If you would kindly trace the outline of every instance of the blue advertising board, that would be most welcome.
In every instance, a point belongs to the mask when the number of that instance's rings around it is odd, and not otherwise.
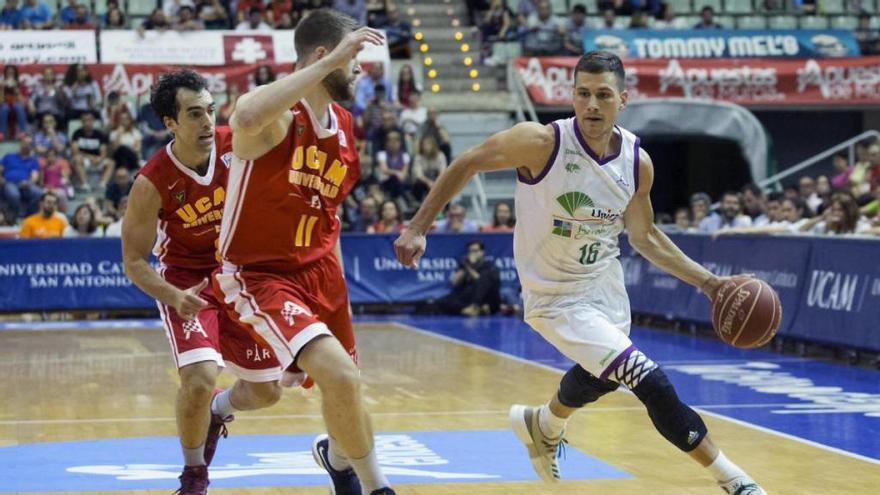
[[[851,57],[860,55],[859,47],[852,31],[843,30],[730,30],[726,29],[712,30],[656,30],[644,29],[632,30],[586,30],[583,43],[584,50],[606,50],[625,58],[655,59],[718,58],[808,58]]]

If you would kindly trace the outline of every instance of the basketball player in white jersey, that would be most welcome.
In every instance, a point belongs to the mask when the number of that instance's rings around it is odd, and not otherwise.
[[[514,233],[514,252],[525,304],[525,322],[577,364],[567,372],[547,404],[539,407],[513,406],[509,414],[514,431],[527,448],[535,470],[547,482],[561,479],[556,457],[568,418],[578,409],[623,385],[643,402],[652,421],[663,437],[708,469],[724,491],[732,495],[767,495],[757,484],[714,445],[700,416],[680,400],[662,369],[635,347],[629,337],[630,309],[619,258],[618,236],[626,226],[632,246],[658,267],[713,296],[725,279],[717,277],[682,253],[654,224],[650,194],[654,173],[652,161],[632,133],[615,125],[616,116],[627,105],[623,64],[616,55],[595,50],[582,56],[575,69],[573,100],[575,116],[545,125],[526,121],[499,133],[459,157],[442,173],[405,232],[395,241],[395,252],[402,264],[416,267],[426,247],[425,234],[439,211],[479,172],[517,168],[518,180],[515,195],[517,224]]]

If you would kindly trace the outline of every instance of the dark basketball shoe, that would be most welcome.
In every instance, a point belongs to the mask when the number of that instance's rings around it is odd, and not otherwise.
[[[316,463],[328,473],[331,479],[330,490],[330,495],[362,495],[359,479],[352,468],[341,471],[334,469],[329,462],[329,437],[325,434],[321,434],[314,439],[312,446],[312,453]],[[385,493],[383,492],[373,492],[376,493]]]
[[[214,456],[220,437],[224,438],[228,437],[228,431],[226,424],[234,420],[234,416],[230,415],[224,418],[212,413],[204,450],[204,457],[206,465],[210,465]],[[214,396],[222,392],[223,388],[216,388],[214,392]]]
[[[392,489],[388,487],[384,487],[382,488],[374,491],[369,495],[396,495],[396,494],[393,489]]]
[[[180,482],[180,488],[173,495],[207,495],[209,482],[207,466],[185,466],[182,473],[179,478]]]

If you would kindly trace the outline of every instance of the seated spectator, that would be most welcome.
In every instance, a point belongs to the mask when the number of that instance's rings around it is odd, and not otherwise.
[[[269,24],[277,29],[280,23],[283,14],[291,14],[293,10],[292,0],[270,0],[268,7],[266,10],[266,19]]]
[[[760,188],[755,183],[747,183],[742,189],[743,206],[744,204],[743,212],[751,218],[752,226],[759,226],[768,223],[768,219],[765,213],[764,195]]]
[[[393,107],[385,98],[386,90],[385,86],[380,84],[375,87],[374,92],[374,98],[369,102],[367,106],[358,118],[367,138],[372,140],[376,137],[376,133],[383,127],[383,119],[386,114],[390,113],[394,121],[394,128],[398,127]]]
[[[495,205],[493,215],[492,223],[484,226],[480,229],[484,232],[512,232],[514,229],[516,221],[509,204],[505,202],[500,202]]]
[[[691,217],[690,210],[685,207],[677,208],[674,214],[674,224],[678,232],[692,232],[693,230],[691,221]]]
[[[393,103],[394,99],[391,90],[392,86],[390,82],[384,75],[384,65],[380,63],[373,63],[369,68],[366,76],[360,77],[357,81],[355,89],[355,97],[352,112],[355,116],[359,116],[365,109],[369,102],[375,98],[375,89],[380,84],[386,91],[384,100],[389,103]]]
[[[823,214],[829,205],[830,207],[833,192],[828,177],[823,174],[816,179],[816,194],[820,201],[820,202],[815,211],[819,215]]]
[[[701,21],[694,26],[693,29],[722,29],[725,27],[714,21],[714,9],[710,6],[704,6],[701,10]]]
[[[76,63],[69,66],[64,76],[63,89],[68,106],[67,111],[68,120],[73,119],[80,119],[82,115],[87,113],[93,116],[99,115],[101,106],[101,93],[96,81],[95,82],[85,65],[80,63]]]
[[[402,137],[399,132],[393,131],[387,134],[385,149],[376,154],[379,175],[378,179],[386,193],[396,200],[402,196],[407,192],[407,183],[411,162],[411,157],[403,148]]]
[[[222,0],[197,0],[195,6],[196,12],[198,17],[204,24],[207,29],[228,29],[230,26],[230,17],[227,8]]]
[[[470,241],[467,247],[467,254],[459,260],[458,268],[452,275],[450,279],[452,286],[450,293],[436,302],[438,308],[445,314],[470,316],[487,315],[497,313],[500,307],[501,300],[500,289],[500,272],[494,263],[485,258],[485,248],[481,241]]]
[[[813,178],[808,176],[804,176],[799,179],[799,188],[798,186],[799,195],[806,204],[808,209],[807,216],[813,216],[817,211],[818,207],[821,203],[821,199],[817,196],[815,182]]]
[[[21,27],[22,21],[22,13],[17,0],[7,0],[4,6],[0,12],[0,30],[17,29]]]
[[[413,185],[412,192],[415,198],[420,202],[425,198],[439,176],[447,166],[446,158],[439,150],[435,139],[431,135],[426,135],[420,140],[419,151],[414,161],[413,168]]]
[[[391,58],[398,59],[409,59],[411,55],[410,42],[412,38],[411,27],[409,23],[401,19],[397,6],[393,3],[389,2],[386,6],[386,13],[385,20],[379,27],[385,31],[386,41]]]
[[[146,30],[151,30],[164,31],[170,29],[171,25],[165,13],[162,9],[156,8],[151,14],[142,24],[138,30],[142,33]]]
[[[18,153],[7,153],[0,161],[0,168],[2,168],[2,178],[0,182],[7,207],[16,218],[20,216],[29,214],[35,210],[43,191],[39,186],[39,164],[32,148],[32,138],[27,135],[23,135],[20,140]]]
[[[13,138],[9,130],[9,117],[11,112],[15,117],[16,133],[19,134],[27,132],[27,116],[28,94],[27,88],[20,83],[18,67],[14,65],[6,65],[4,68],[4,75],[2,83],[0,86],[0,139]]]
[[[742,206],[739,194],[732,191],[723,193],[720,209],[718,213],[713,213],[701,221],[699,225],[699,231],[703,233],[714,233],[720,230],[732,228],[751,227],[751,218],[742,214]]]
[[[56,128],[56,118],[51,114],[44,114],[42,121],[42,127],[33,137],[34,147],[38,155],[45,155],[50,149],[55,151],[59,155],[63,156],[66,154],[68,142],[67,135]]]
[[[403,136],[403,131],[398,125],[396,116],[393,110],[387,109],[382,112],[381,126],[377,129],[373,130],[370,136],[370,146],[373,156],[376,156],[378,152],[386,150],[387,138],[390,133],[395,132]]]
[[[785,198],[795,199],[796,198],[800,198],[799,188],[794,185],[786,185],[783,189],[783,193]]]
[[[277,30],[294,30],[300,19],[298,16],[297,12],[293,11],[291,12],[284,12],[280,15],[278,20],[274,27]]]
[[[386,233],[401,233],[405,226],[403,222],[401,210],[397,202],[392,200],[387,200],[382,203],[380,220],[369,227],[366,232],[379,234]]]
[[[864,151],[860,158],[857,146],[857,162],[853,167],[849,176],[849,184],[851,192],[856,199],[861,203],[861,199],[866,197],[870,192],[870,179],[872,164],[875,160],[871,157],[877,157],[880,161],[880,144],[873,142],[864,146]]]
[[[511,10],[506,6],[504,0],[492,0],[489,6],[489,9],[484,12],[482,19],[478,25],[483,43],[491,46],[492,42],[508,39],[508,32],[513,26],[512,22],[513,14]]]
[[[111,131],[109,136],[110,146],[110,153],[117,167],[121,167],[132,171],[136,171],[140,168],[141,164],[140,158],[142,150],[142,135],[137,128],[131,114],[125,112],[120,115],[119,124],[116,128]]]
[[[346,14],[353,18],[359,26],[367,25],[367,9],[365,0],[333,0],[333,8]]]
[[[599,30],[606,29],[616,29],[616,14],[613,8],[608,8],[602,9],[600,6],[600,10],[602,11],[602,18],[596,21],[594,27]]]
[[[50,191],[56,194],[58,198],[58,207],[61,212],[66,212],[67,208],[67,199],[73,198],[74,194],[70,179],[71,169],[70,162],[61,155],[53,148],[49,148],[44,157],[39,159],[40,173],[40,181],[45,191]]]
[[[112,130],[119,126],[120,122],[120,116],[125,113],[133,115],[134,111],[130,103],[120,97],[119,93],[115,91],[110,91],[107,95],[104,107],[101,111],[100,119],[104,128]]]
[[[529,16],[525,29],[521,31],[522,48],[525,55],[537,56],[542,55],[556,55],[563,52],[563,43],[565,35],[565,25],[563,21],[552,13],[552,8],[548,0],[540,0],[537,5],[537,12]]]
[[[253,88],[269,84],[276,80],[276,76],[270,65],[265,64],[257,67],[256,71],[254,73],[253,77],[254,83]]]
[[[872,199],[868,203],[861,207],[860,211],[862,215],[869,219],[873,219],[874,223],[880,225],[880,200],[880,178],[876,178],[875,181],[872,194]]]
[[[150,103],[148,102],[141,106],[138,116],[138,121],[139,129],[143,137],[142,144],[142,154],[141,158],[145,160],[152,156],[159,148],[164,146],[171,140],[172,135],[158,116]]]
[[[61,8],[58,14],[59,23],[62,27],[70,23],[75,19],[76,15],[76,8],[79,4],[78,0],[67,0],[67,4]]]
[[[72,238],[103,237],[103,232],[99,229],[96,214],[89,204],[83,203],[75,210],[70,223],[64,231],[63,237]]]
[[[133,182],[132,176],[126,168],[117,168],[114,174],[112,182],[108,184],[105,193],[105,198],[108,204],[108,209],[111,214],[117,214],[119,205],[122,198],[129,195]]]
[[[103,30],[123,30],[128,29],[127,21],[123,12],[117,6],[109,9],[106,15],[106,19],[103,26]]]
[[[860,212],[855,200],[849,193],[837,193],[832,196],[829,206],[823,214],[810,219],[800,227],[800,231],[823,235],[863,234],[872,228],[868,221],[860,221]]]
[[[63,26],[63,29],[72,30],[92,30],[96,28],[96,26],[90,14],[88,7],[79,3],[76,8],[76,14],[73,20]]]
[[[95,116],[90,113],[83,113],[82,118],[82,128],[76,130],[72,136],[71,142],[73,165],[82,187],[86,190],[90,190],[95,182],[87,178],[91,176],[98,176],[98,186],[103,189],[109,181],[115,167],[115,163],[108,155],[108,138],[103,132],[95,128]]]
[[[575,4],[571,10],[569,18],[566,22],[565,29],[564,45],[565,53],[569,55],[581,55],[583,51],[584,34],[588,29],[586,22],[586,7],[582,4]]]
[[[128,196],[123,196],[118,203],[117,213],[114,221],[105,227],[104,232],[104,237],[121,237],[121,232],[122,224],[125,214],[127,208]]]
[[[451,143],[448,131],[443,125],[438,122],[438,115],[436,107],[428,107],[427,114],[427,119],[421,129],[420,134],[422,137],[429,135],[433,137],[437,143],[440,150],[445,156],[447,163],[451,163],[452,159],[452,154]]]
[[[252,31],[263,32],[272,32],[272,27],[264,21],[264,15],[262,10],[258,8],[250,8],[247,19],[236,26],[235,30],[241,32],[243,31],[248,32]]]
[[[195,5],[193,0],[161,0],[162,7],[165,17],[170,23],[174,23],[178,18],[180,14],[180,9],[187,7],[194,10]]]
[[[177,21],[173,25],[173,29],[180,31],[200,31],[205,29],[205,25],[203,23],[196,15],[194,7],[183,5],[178,11]]]
[[[677,17],[671,4],[667,2],[663,2],[652,27],[654,29],[687,29],[687,26],[682,18]]]
[[[711,205],[711,199],[708,194],[700,192],[692,195],[689,201],[691,213],[692,225],[693,227],[698,228],[703,219],[708,216]]]
[[[238,0],[236,4],[236,12],[234,22],[235,25],[248,21],[249,13],[252,9],[256,9],[262,11],[265,9],[264,0]]]
[[[368,232],[371,227],[379,221],[378,212],[378,204],[375,198],[368,195],[361,199],[356,216],[351,225],[351,230],[354,232]]]
[[[38,0],[25,0],[25,3],[21,10],[22,26],[23,29],[34,29],[39,30],[46,29],[50,29],[54,27],[51,10],[46,3]]]
[[[402,110],[398,118],[399,123],[407,139],[410,143],[417,135],[421,126],[427,121],[427,108],[420,105],[421,95],[417,90],[410,94],[409,105]]]
[[[849,163],[849,158],[847,152],[843,151],[835,154],[832,160],[832,166],[835,172],[831,179],[831,185],[834,190],[844,190],[848,188],[849,181],[849,177],[852,172],[852,168]]]
[[[28,102],[28,109],[30,114],[35,117],[37,122],[42,122],[43,115],[50,114],[54,116],[58,124],[65,124],[65,102],[63,93],[56,79],[56,74],[52,67],[43,67],[40,83],[33,87]]]
[[[859,44],[860,50],[862,55],[873,55],[880,54],[880,30],[871,27],[871,15],[866,12],[861,12],[858,17],[858,22],[855,34],[856,39]]]
[[[782,213],[782,202],[785,196],[780,192],[775,191],[767,194],[766,197],[766,205],[765,209],[767,218],[767,223],[763,225],[777,226],[784,221],[784,217]]]
[[[479,231],[479,226],[476,221],[465,218],[466,212],[465,208],[461,203],[453,202],[448,206],[445,218],[436,222],[433,232],[442,233],[470,233]]]
[[[524,21],[528,20],[528,17],[536,13],[538,9],[538,0],[519,0],[517,4],[516,15]]]
[[[409,64],[404,64],[400,69],[398,74],[397,93],[397,103],[402,107],[407,107],[410,103],[409,99],[411,94],[421,91],[415,81],[412,66]]]
[[[42,239],[51,238],[58,238],[62,237],[68,225],[66,217],[57,211],[58,205],[58,197],[52,192],[44,192],[40,198],[39,212],[28,217],[22,222],[20,236],[22,238],[38,238]]]
[[[762,226],[746,226],[729,228],[716,231],[712,236],[739,234],[787,234],[800,233],[802,228],[808,221],[803,215],[805,208],[805,203],[801,198],[797,197],[791,198],[782,196],[780,211],[782,220],[778,222],[772,221]]]
[[[220,107],[217,114],[217,125],[224,125],[228,124],[229,119],[235,108],[235,105],[240,95],[240,90],[238,85],[234,83],[230,83],[227,85],[226,96],[226,100]]]
[[[629,29],[644,29],[648,28],[648,17],[646,12],[639,10],[633,12],[630,18],[630,22]]]
[[[378,26],[384,18],[386,4],[385,0],[366,0],[367,20],[367,25],[374,28]]]

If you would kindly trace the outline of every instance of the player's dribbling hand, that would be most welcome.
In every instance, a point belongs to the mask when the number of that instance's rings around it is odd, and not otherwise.
[[[426,240],[425,236],[414,229],[406,229],[398,238],[394,243],[394,249],[397,259],[405,266],[416,268],[421,257],[424,254],[426,246]]]
[[[710,301],[714,301],[718,290],[727,282],[734,278],[733,276],[714,276],[705,281],[699,288],[709,299]],[[744,273],[735,276],[742,277],[749,277],[753,278],[756,276],[752,273]]]
[[[198,314],[200,310],[208,306],[208,302],[201,298],[199,295],[208,285],[208,279],[204,278],[199,284],[179,292],[178,299],[174,305],[175,310],[180,317],[186,320],[192,320]]]
[[[366,27],[363,27],[347,34],[340,42],[330,53],[327,57],[334,66],[340,67],[344,67],[364,48],[366,43],[370,43],[377,46],[384,44],[384,37],[381,31]]]

